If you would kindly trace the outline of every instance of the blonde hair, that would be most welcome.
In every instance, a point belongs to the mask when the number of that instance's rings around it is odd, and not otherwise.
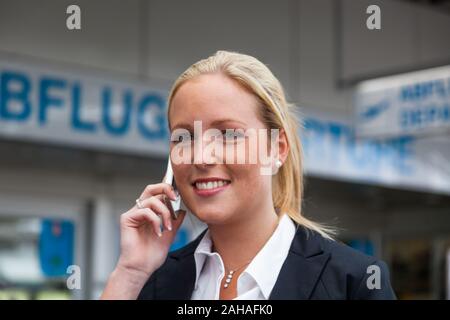
[[[251,56],[234,52],[224,51],[218,51],[213,55],[197,62],[184,71],[175,82],[169,94],[167,115],[169,115],[170,108],[173,97],[182,84],[193,78],[204,74],[221,73],[236,81],[252,92],[262,103],[261,112],[262,121],[271,129],[284,129],[289,146],[289,153],[284,163],[272,180],[272,196],[274,205],[278,213],[286,213],[298,224],[315,231],[328,239],[332,239],[331,234],[336,233],[333,229],[312,221],[303,216],[302,211],[303,187],[303,173],[301,141],[298,134],[298,122],[295,113],[296,107],[286,101],[283,88],[279,81],[265,65],[257,59]]]

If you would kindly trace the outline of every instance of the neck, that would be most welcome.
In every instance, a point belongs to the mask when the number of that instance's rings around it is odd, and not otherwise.
[[[251,214],[237,215],[242,218],[225,225],[209,225],[210,233],[214,246],[213,250],[219,253],[223,260],[226,268],[231,269],[237,268],[254,258],[271,236],[278,225],[278,216],[272,205],[265,208],[253,209],[250,211],[257,214]]]

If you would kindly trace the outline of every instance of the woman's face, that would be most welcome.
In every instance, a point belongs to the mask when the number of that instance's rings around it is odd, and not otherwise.
[[[259,106],[256,98],[252,94],[239,84],[222,74],[208,74],[199,76],[184,83],[178,90],[173,98],[169,116],[172,135],[175,129],[185,129],[189,131],[192,142],[186,143],[171,141],[171,153],[175,147],[180,150],[189,146],[191,151],[190,163],[177,164],[172,160],[172,164],[177,187],[187,207],[202,221],[208,224],[224,224],[237,221],[250,216],[263,204],[272,203],[271,175],[261,175],[261,163],[260,158],[250,164],[249,155],[252,151],[258,156],[258,146],[268,141],[266,136],[258,135],[258,144],[249,146],[248,139],[239,135],[235,139],[233,135],[225,134],[225,129],[240,129],[244,131],[251,129],[257,130],[266,128],[258,115]],[[223,141],[215,141],[204,136],[205,129],[219,129],[223,134]],[[194,121],[201,121],[202,131],[198,139],[194,139]],[[211,149],[207,150],[207,144],[216,144],[223,153],[212,154]],[[194,153],[201,160],[194,164]],[[229,157],[231,150],[234,150],[234,158]],[[202,147],[197,143],[200,138],[203,143]],[[227,136],[233,138],[226,141]]]

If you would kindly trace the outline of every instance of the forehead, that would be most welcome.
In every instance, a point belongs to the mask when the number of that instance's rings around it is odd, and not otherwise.
[[[182,123],[190,123],[192,126],[195,120],[201,120],[205,126],[215,121],[225,118],[242,122],[250,126],[260,127],[262,124],[258,116],[258,110],[259,106],[257,98],[247,89],[235,81],[222,74],[209,74],[199,76],[184,83],[178,90],[173,98],[169,116],[172,129]]]

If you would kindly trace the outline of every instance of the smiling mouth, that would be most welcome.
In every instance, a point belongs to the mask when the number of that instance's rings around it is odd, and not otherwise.
[[[230,186],[231,181],[227,180],[210,178],[208,179],[200,179],[193,183],[192,184],[195,193],[200,196],[205,197],[213,196],[214,195],[221,192],[228,188],[229,184]]]
[[[214,180],[216,181],[201,182],[197,182],[193,183],[193,185],[196,189],[201,190],[211,190],[215,189],[220,188],[227,185],[231,183],[230,181],[226,180]]]

